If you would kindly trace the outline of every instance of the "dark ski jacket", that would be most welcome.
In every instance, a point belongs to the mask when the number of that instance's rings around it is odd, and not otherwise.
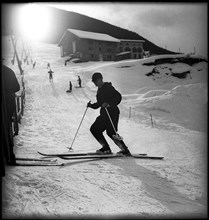
[[[12,119],[12,116],[15,110],[15,93],[19,91],[20,90],[20,86],[15,74],[13,70],[8,67],[4,65],[2,65],[2,102],[2,106],[5,112],[4,112],[7,116],[9,121],[13,120]]]
[[[4,65],[2,65],[2,82],[3,84],[2,89],[4,89],[5,93],[6,96],[10,96],[14,94],[14,93],[19,91],[20,90],[20,86],[15,74],[13,70],[8,67]]]
[[[113,111],[117,111],[119,114],[119,110],[117,106],[120,102],[121,102],[122,98],[121,94],[112,86],[111,82],[105,82],[101,88],[98,88],[96,97],[97,101],[96,103],[91,104],[90,108],[97,109],[102,106],[103,103],[107,103],[111,106],[107,108],[109,109],[107,110]],[[105,111],[105,109],[103,108],[100,109],[100,114],[103,114]]]

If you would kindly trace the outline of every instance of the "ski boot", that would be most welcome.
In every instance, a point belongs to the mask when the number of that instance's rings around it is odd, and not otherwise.
[[[96,153],[100,155],[107,154],[112,154],[112,152],[109,146],[103,146],[102,148],[96,151]]]
[[[126,156],[130,156],[131,154],[128,148],[123,141],[124,140],[120,140],[114,139],[115,144],[121,149],[119,152],[116,153],[122,155]]]

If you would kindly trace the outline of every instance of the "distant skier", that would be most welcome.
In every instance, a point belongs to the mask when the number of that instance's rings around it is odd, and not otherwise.
[[[93,103],[89,102],[87,103],[87,107],[89,107],[93,109],[97,109],[100,108],[100,114],[92,125],[90,129],[91,132],[96,139],[102,146],[102,148],[96,151],[97,153],[102,154],[110,154],[112,153],[108,143],[102,133],[106,130],[107,135],[110,137],[121,150],[118,154],[130,155],[130,152],[120,136],[116,133],[117,131],[120,111],[117,105],[121,102],[122,98],[121,94],[112,86],[111,82],[103,82],[103,77],[101,73],[97,72],[92,75],[92,80],[94,84],[98,87],[97,94],[96,96],[97,102]]]
[[[36,62],[37,61],[33,62],[33,70],[35,68]]]
[[[70,80],[69,83],[69,89],[65,92],[69,92],[67,93],[72,92],[72,84]]]
[[[65,66],[67,66],[68,60],[64,60],[66,61],[64,62]]]
[[[51,69],[48,71],[49,75],[49,82],[53,82],[53,77],[52,73],[54,73]]]
[[[69,83],[69,90],[66,91],[68,92],[72,92],[72,84],[70,80]]]
[[[47,64],[47,69],[50,69],[50,63]]]
[[[78,77],[78,81],[77,79],[79,87],[83,87],[81,85],[81,79],[79,75]]]

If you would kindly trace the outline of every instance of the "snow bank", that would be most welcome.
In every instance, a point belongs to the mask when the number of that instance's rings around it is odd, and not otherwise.
[[[167,120],[167,122],[176,123],[186,128],[201,131],[206,131],[207,127],[207,105],[208,101],[207,94],[208,91],[207,86],[207,62],[201,62],[191,66],[184,63],[179,63],[169,64],[167,63],[158,65],[152,69],[151,74],[144,74],[156,84],[147,83],[145,84],[146,81],[142,75],[140,78],[140,85],[144,83],[145,87],[139,88],[135,87],[137,94],[128,95],[130,94],[123,95],[123,101],[126,106],[131,107],[138,112],[143,112],[148,115],[151,114],[154,116],[160,117]],[[189,73],[183,78],[175,76],[183,73]]]
[[[178,123],[186,128],[196,130],[202,131],[206,131],[207,127],[206,128],[207,114],[207,89],[206,85],[200,84],[190,84],[188,85],[181,85],[177,86],[157,99],[153,99],[151,104],[145,104],[147,108],[151,111],[156,110],[164,111],[167,115],[168,118],[174,117]]]

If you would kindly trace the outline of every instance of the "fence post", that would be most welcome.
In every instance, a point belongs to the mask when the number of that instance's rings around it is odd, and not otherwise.
[[[24,100],[23,93],[22,91],[21,98],[21,114],[23,117],[24,111],[24,101],[23,98]]]
[[[14,135],[18,135],[19,131],[18,120],[17,112],[16,103],[16,97],[14,101],[15,101],[15,109],[13,115],[13,127]]]
[[[150,113],[152,127],[153,127],[153,126],[152,113],[151,115]]]
[[[20,96],[17,96],[16,98],[16,102],[17,108],[16,106],[17,112],[17,117],[18,123],[21,123],[21,113],[20,100]]]
[[[18,95],[16,99],[17,105],[17,112],[21,111],[20,110],[20,104],[19,100],[20,100]]]
[[[129,120],[131,117],[131,106],[129,109]]]

